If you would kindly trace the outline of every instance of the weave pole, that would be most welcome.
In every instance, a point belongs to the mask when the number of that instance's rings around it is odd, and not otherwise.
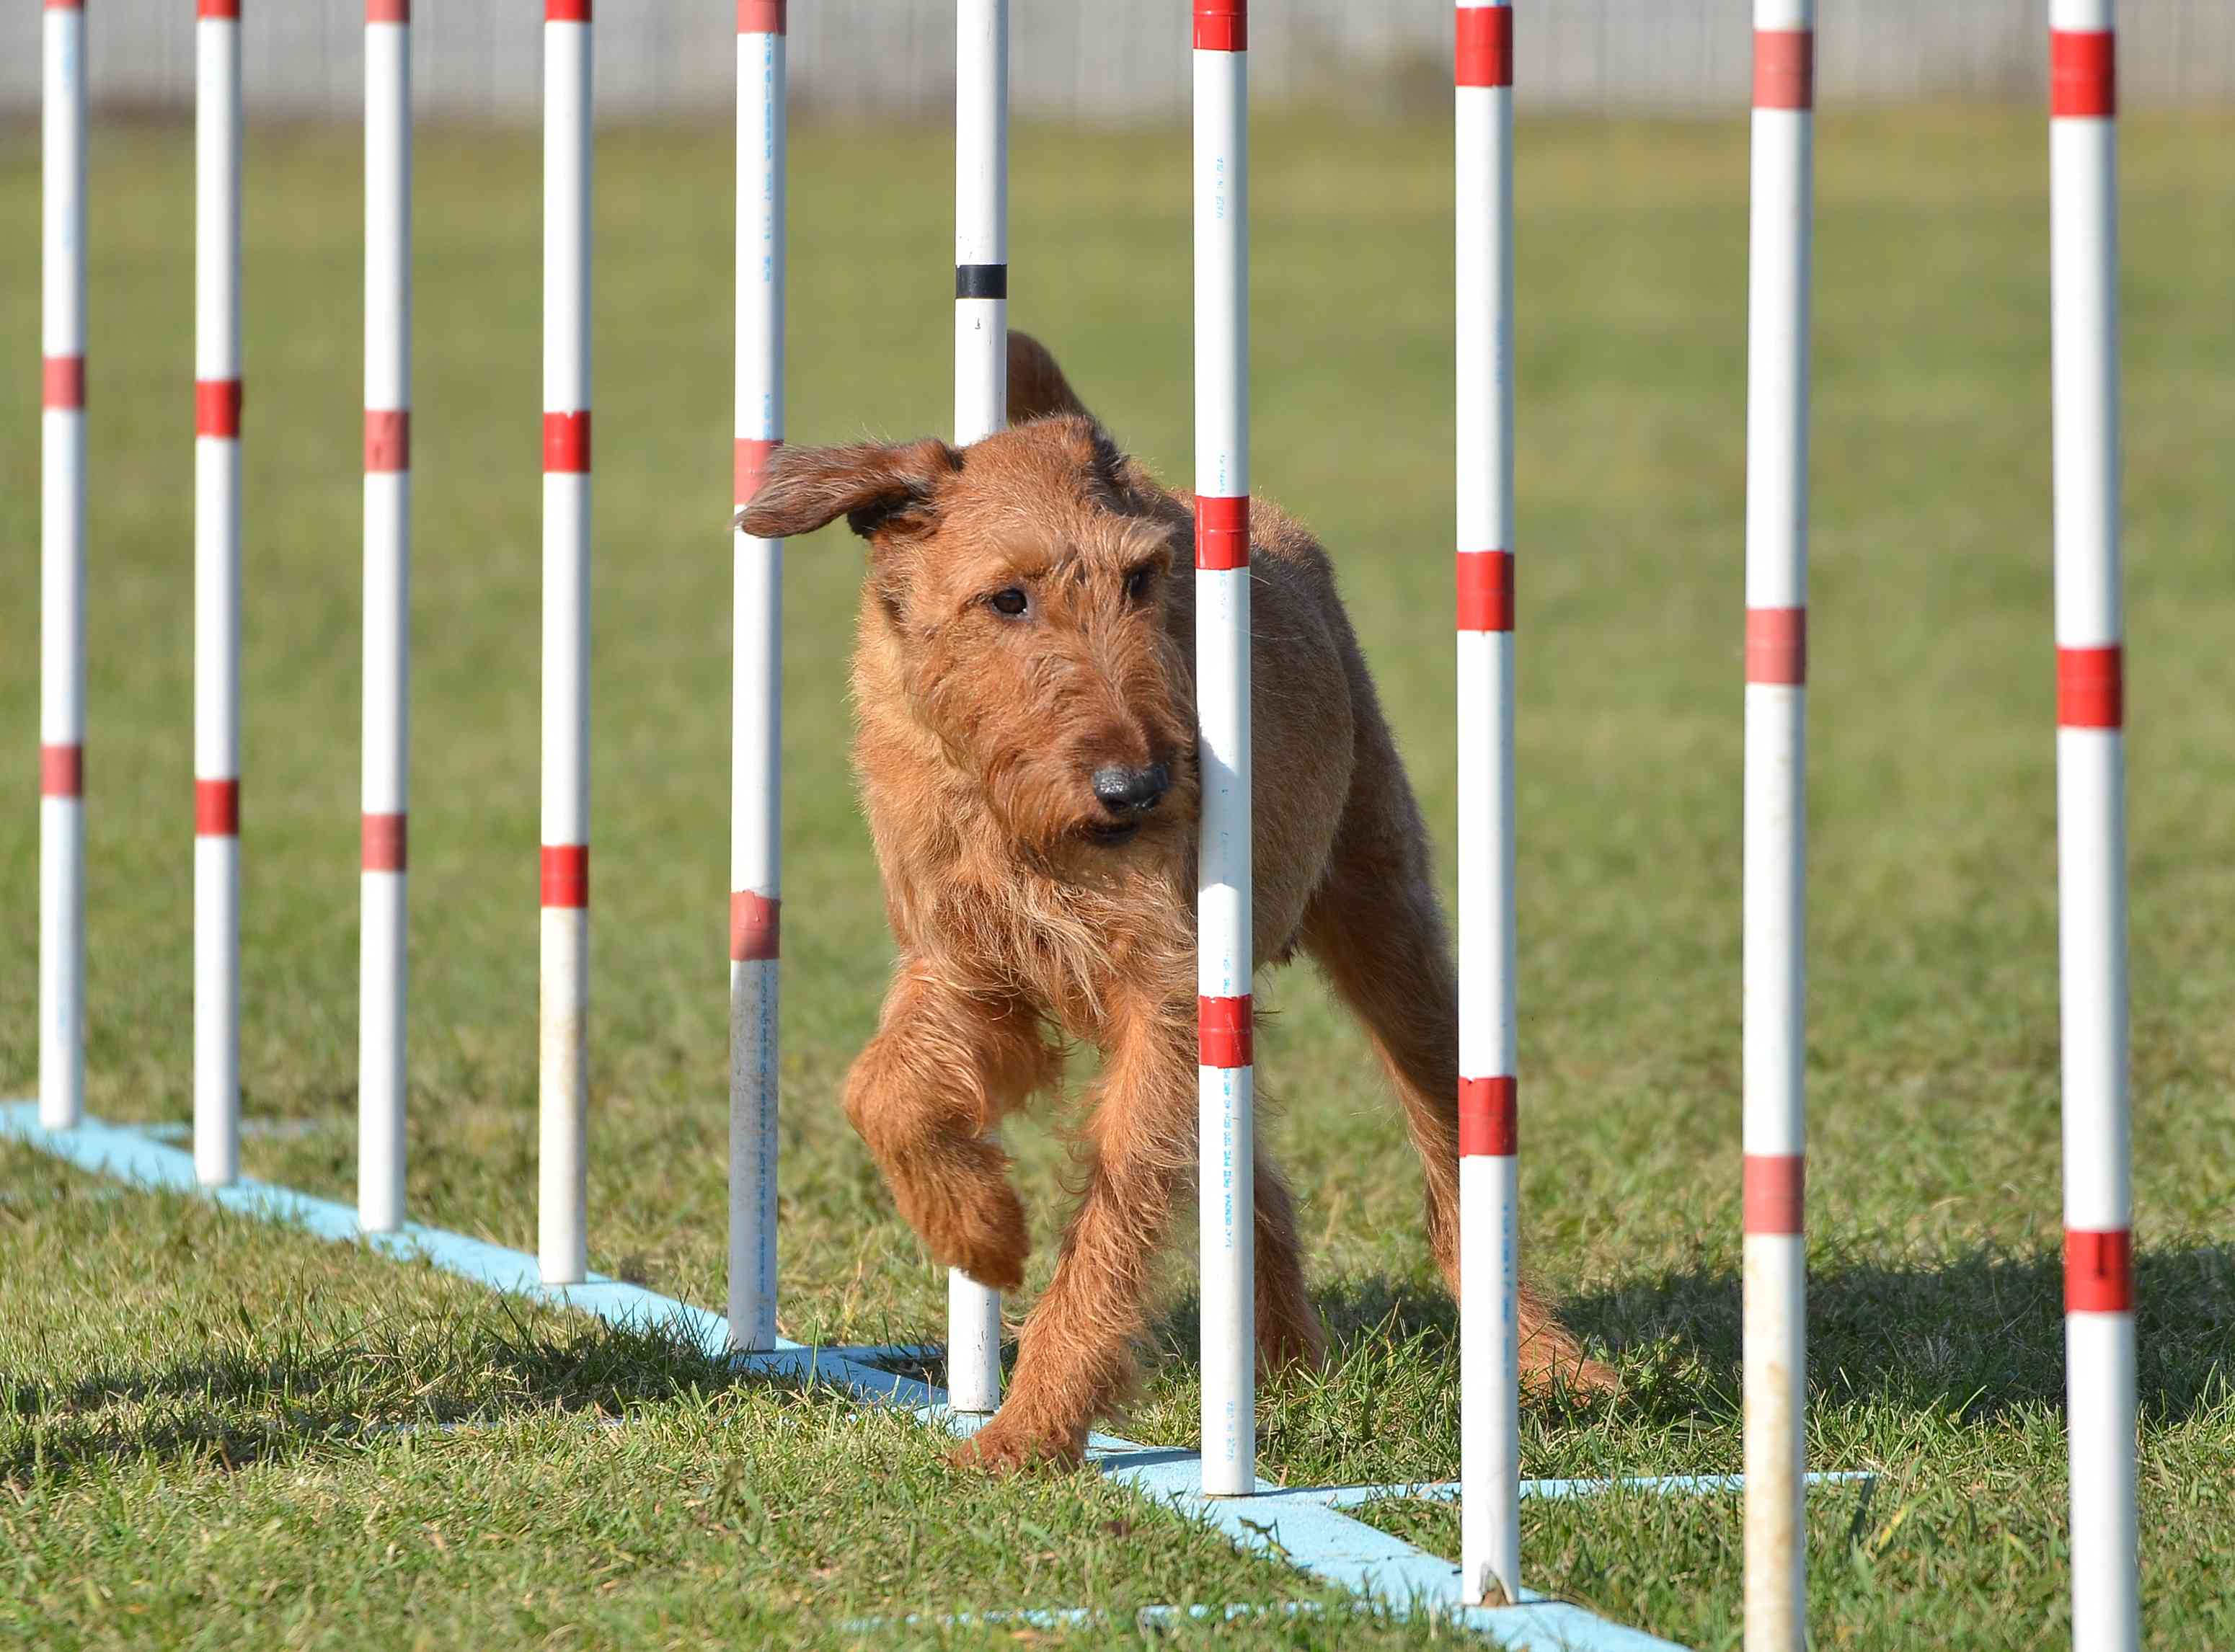
[[[1202,1488],[1208,1496],[1240,1496],[1255,1492],[1255,1376],[1253,980],[1247,199],[1247,0],[1194,0],[1193,23],[1196,666],[1201,780],[1198,912],[1200,1340],[1202,1349]]]
[[[546,0],[544,167],[543,659],[541,922],[539,1257],[545,1283],[580,1283],[587,1273],[587,1019],[588,982],[588,635],[591,431],[589,336],[592,41],[591,0]]]
[[[1511,9],[1461,0],[1456,10],[1456,146],[1457,664],[1459,782],[1459,1070],[1461,1306],[1462,1601],[1469,1604],[1517,1600],[1519,1583],[1518,1253],[1515,871],[1511,97]]]
[[[2068,1409],[2070,1462],[2073,1645],[2083,1652],[2127,1652],[2140,1644],[2135,1445],[2136,1372],[2132,1292],[2123,769],[2123,684],[2118,402],[2115,65],[2112,0],[2054,0],[2050,9],[2055,618],[2058,683],[2058,805]]]
[[[776,1348],[777,1268],[783,546],[739,532],[733,532],[733,672],[730,942],[730,1237],[727,1310],[731,1347],[750,1352]],[[737,13],[736,343],[733,500],[741,513],[757,491],[770,453],[782,441],[785,232],[786,52],[784,0],[739,0]]]
[[[42,620],[40,965],[39,984],[40,1121],[50,1131],[74,1127],[83,1117],[84,849],[83,817],[85,523],[86,173],[86,23],[82,0],[49,0],[43,13]]]
[[[196,180],[195,662],[194,1148],[198,1178],[204,1185],[229,1185],[239,1172],[239,826],[240,309],[240,0],[197,0]]]
[[[1008,0],[957,0],[954,409],[955,442],[967,446],[1006,425],[1006,221]],[[991,1413],[1000,1404],[1000,1295],[956,1269],[948,1273],[947,1388],[952,1407],[964,1413]]]
[[[410,0],[365,0],[365,108],[364,598],[359,1036],[358,1205],[360,1225],[367,1231],[395,1231],[405,1220],[405,1067],[410,504],[410,308],[411,303]]]
[[[1747,473],[1743,1003],[1743,1173],[1745,1644],[1748,1652],[1803,1652],[1805,1642],[1805,774],[1809,298],[1813,55],[1812,0],[1754,0]]]

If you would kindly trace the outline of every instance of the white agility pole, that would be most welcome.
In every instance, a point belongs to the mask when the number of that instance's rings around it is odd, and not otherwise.
[[[410,0],[365,0],[365,108],[364,602],[361,814],[358,1192],[359,1224],[367,1231],[395,1231],[405,1220],[405,1066],[410,500],[410,176],[411,153]]]
[[[732,767],[730,905],[730,1236],[727,1309],[731,1347],[754,1352],[776,1348],[777,1271],[783,543],[734,532]],[[757,493],[770,454],[782,440],[785,253],[786,39],[784,0],[739,0],[737,13],[736,339],[733,503],[741,513]]]
[[[239,1172],[239,428],[242,398],[240,347],[240,0],[197,0],[196,50],[195,656],[194,1153],[199,1180],[205,1185],[230,1185]]]
[[[75,1127],[83,1117],[84,852],[83,815],[85,523],[86,173],[86,21],[82,0],[49,0],[43,15],[42,624],[39,1121],[49,1130]]]
[[[1459,954],[1462,1597],[1468,1605],[1519,1598],[1518,1293],[1514,727],[1511,8],[1462,0],[1456,9],[1456,325]]]
[[[2051,0],[2051,156],[2055,618],[2058,664],[2058,793],[2068,1420],[2070,1466],[2073,1644],[2081,1652],[2129,1652],[2139,1645],[2136,1452],[2136,1362],[2132,1293],[2126,931],[2116,205],[2115,58],[2112,0]]]
[[[1754,0],[1747,473],[1743,989],[1743,1326],[1745,1644],[1748,1652],[1803,1652],[1806,1631],[1805,1472],[1805,774],[1809,313],[1813,55],[1812,0]]]
[[[955,442],[967,446],[1006,425],[1006,230],[1008,0],[957,0],[954,415]],[[954,1410],[989,1414],[1000,1404],[1000,1294],[958,1270],[948,1270],[947,1389]]]
[[[1193,23],[1196,669],[1202,785],[1198,911],[1202,1490],[1209,1496],[1245,1496],[1255,1492],[1254,1068],[1248,344],[1246,0],[1194,0]]]
[[[591,434],[589,343],[592,73],[592,0],[546,0],[544,33],[543,595],[539,1251],[545,1283],[580,1283],[587,1275],[587,1029],[589,915],[588,628]]]

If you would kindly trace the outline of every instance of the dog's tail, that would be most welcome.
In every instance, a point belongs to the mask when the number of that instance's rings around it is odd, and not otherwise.
[[[1050,351],[1031,334],[1012,330],[1007,336],[1007,415],[1012,424],[1054,415],[1091,416],[1066,379]]]

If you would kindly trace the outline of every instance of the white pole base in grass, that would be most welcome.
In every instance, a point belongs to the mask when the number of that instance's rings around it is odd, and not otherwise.
[[[951,1408],[959,1413],[981,1417],[998,1409],[1001,1391],[1000,1344],[1001,1303],[1000,1293],[981,1284],[957,1269],[947,1270],[947,1342],[946,1357]]]

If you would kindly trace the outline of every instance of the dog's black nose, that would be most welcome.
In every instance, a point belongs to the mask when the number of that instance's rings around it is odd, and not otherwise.
[[[1113,813],[1144,812],[1155,806],[1170,787],[1169,770],[1163,763],[1157,763],[1137,768],[1112,764],[1096,770],[1091,778],[1092,789],[1098,801]]]

